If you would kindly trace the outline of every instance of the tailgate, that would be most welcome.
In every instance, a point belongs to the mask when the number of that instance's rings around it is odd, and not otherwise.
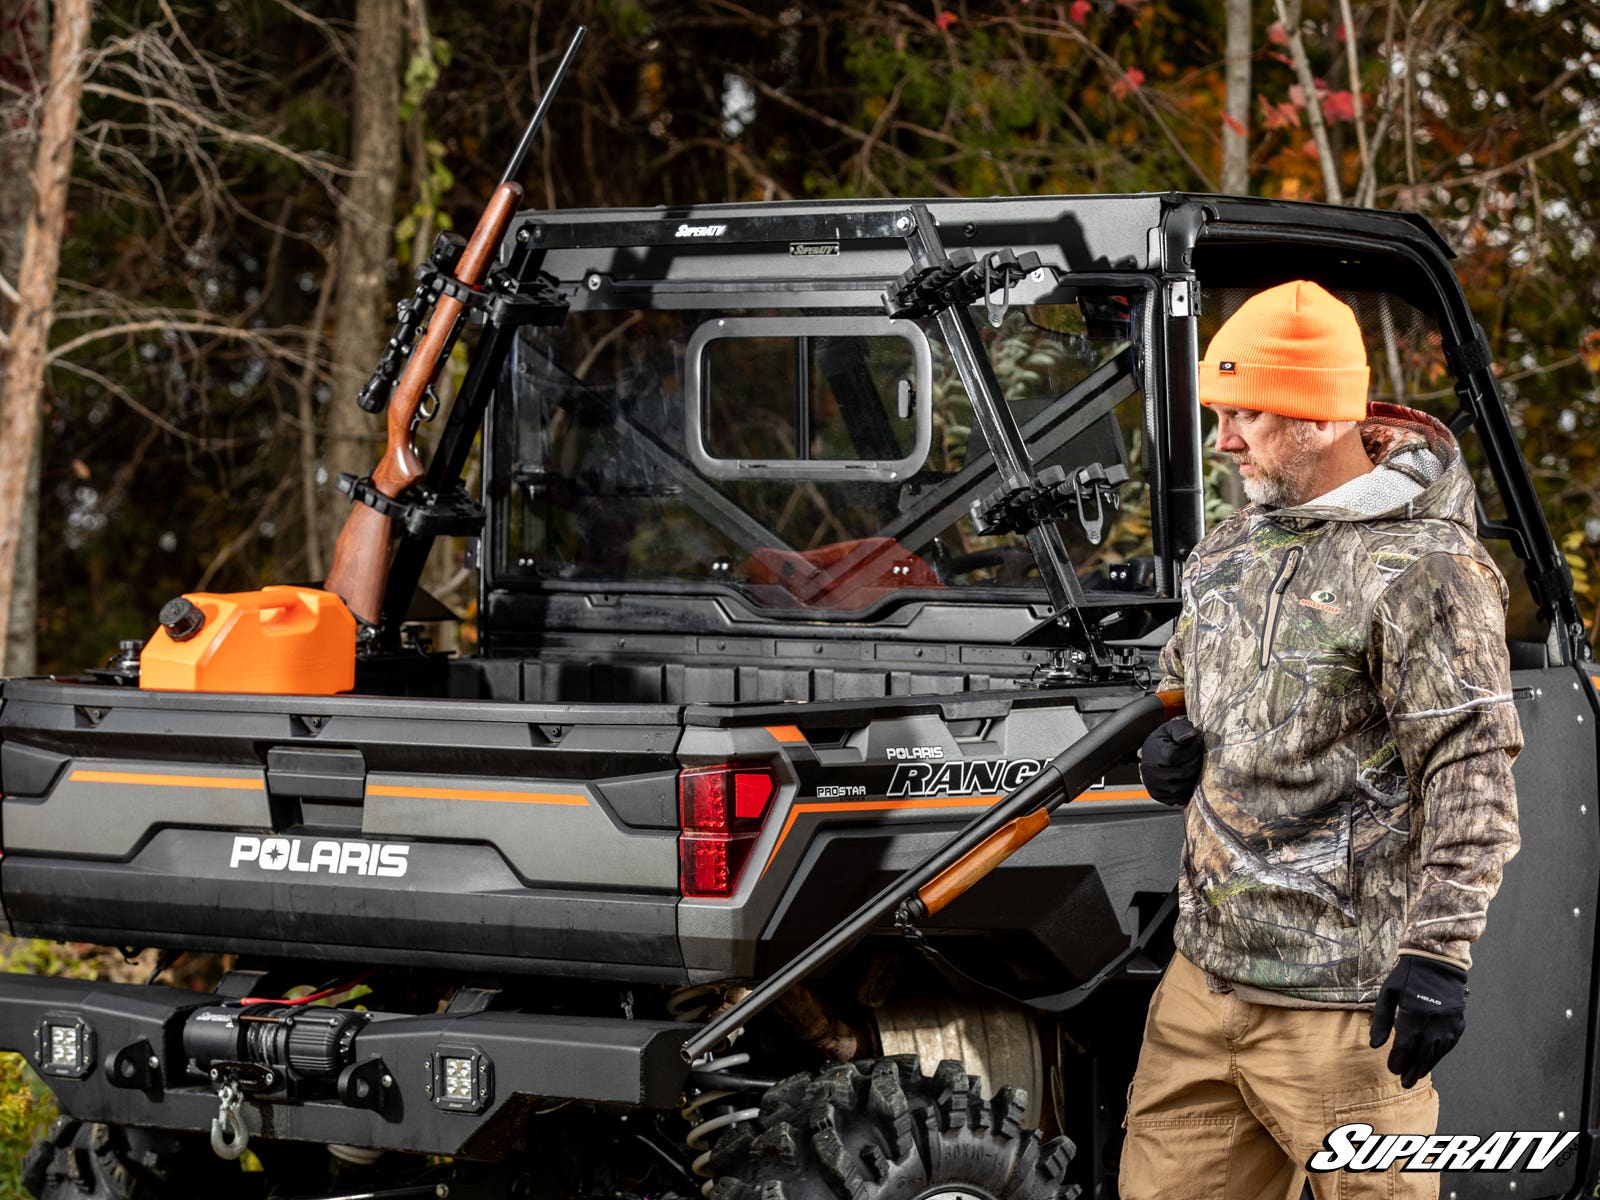
[[[675,925],[677,890],[676,772],[681,710],[671,706],[534,705],[404,698],[206,695],[10,680],[0,714],[1,896],[14,934],[100,942],[672,981],[684,976]]]

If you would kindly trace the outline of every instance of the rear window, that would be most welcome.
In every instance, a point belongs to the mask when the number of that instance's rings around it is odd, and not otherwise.
[[[979,534],[969,509],[1000,486],[968,397],[932,322],[895,322],[876,309],[832,310],[574,311],[560,327],[523,330],[507,371],[512,403],[497,410],[491,489],[497,512],[493,586],[729,590],[769,613],[853,614],[915,596],[1035,604],[1045,595],[1023,537]],[[1140,279],[1120,287],[1055,287],[1034,301],[974,310],[985,350],[1037,464],[1119,482],[1084,486],[1082,502],[1060,524],[1086,592],[1152,591],[1143,380],[1146,295]]]

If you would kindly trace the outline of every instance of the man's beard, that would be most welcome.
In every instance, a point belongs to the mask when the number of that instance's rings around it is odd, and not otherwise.
[[[1301,425],[1290,429],[1294,452],[1287,461],[1269,470],[1258,461],[1250,460],[1254,469],[1251,477],[1240,476],[1244,491],[1249,501],[1264,507],[1281,508],[1294,507],[1313,499],[1314,479],[1317,472],[1317,464],[1311,453],[1312,447],[1311,429]]]

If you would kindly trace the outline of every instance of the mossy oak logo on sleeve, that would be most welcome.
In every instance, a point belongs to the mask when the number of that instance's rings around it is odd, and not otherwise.
[[[1337,614],[1342,612],[1342,608],[1336,603],[1336,595],[1331,591],[1322,589],[1305,598],[1299,600],[1300,605],[1331,614]]]

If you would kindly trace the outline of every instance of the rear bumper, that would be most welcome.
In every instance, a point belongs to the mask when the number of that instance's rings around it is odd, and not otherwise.
[[[494,1159],[509,1149],[528,1114],[554,1099],[659,1109],[677,1106],[687,1070],[678,1053],[691,1027],[674,1023],[493,1012],[457,1015],[395,1016],[377,1013],[353,1041],[351,1063],[372,1084],[365,1099],[340,1100],[332,1078],[247,1091],[241,1114],[250,1136]],[[0,974],[0,1048],[22,1053],[52,1088],[63,1111],[79,1119],[176,1130],[208,1132],[219,1109],[216,1084],[194,1069],[182,1043],[185,1020],[198,1009],[215,1007],[219,998],[181,990]],[[480,1077],[488,1081],[477,1110],[445,1107],[440,1086],[441,1055],[473,1058]],[[74,1029],[80,1062],[69,1069],[49,1063],[52,1028]]]

